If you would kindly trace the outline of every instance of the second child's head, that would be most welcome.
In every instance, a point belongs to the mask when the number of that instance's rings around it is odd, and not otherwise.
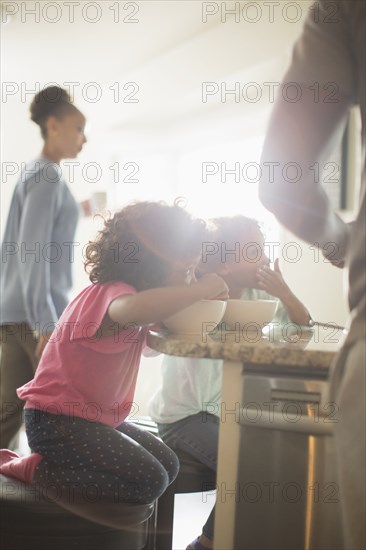
[[[88,243],[85,266],[93,283],[106,283],[112,281],[121,280],[133,286],[139,291],[162,286],[189,284],[194,280],[194,272],[201,255],[202,243],[205,239],[206,227],[202,220],[194,219],[180,206],[169,206],[160,202],[138,202],[124,208],[105,221],[104,227],[99,233],[95,241]]]
[[[244,288],[258,288],[257,272],[260,267],[270,262],[264,250],[265,238],[257,220],[240,215],[237,216],[216,218],[211,221],[210,237],[206,245],[206,256],[203,250],[202,261],[199,267],[200,273],[213,271],[222,276],[229,285],[240,286]]]

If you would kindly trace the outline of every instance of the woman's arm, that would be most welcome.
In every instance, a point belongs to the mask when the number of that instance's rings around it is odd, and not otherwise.
[[[112,321],[125,325],[132,323],[141,326],[160,322],[182,309],[201,299],[226,299],[228,296],[228,289],[223,279],[215,274],[211,273],[204,276],[197,281],[190,285],[185,285],[157,288],[139,292],[135,294],[131,295],[122,296],[113,301],[108,308],[108,314]]]
[[[333,211],[322,185],[322,174],[330,153],[337,143],[347,118],[348,111],[354,100],[356,91],[354,63],[347,33],[347,14],[343,13],[341,3],[335,3],[339,9],[335,20],[331,22],[327,19],[327,2],[320,1],[319,5],[320,15],[316,21],[310,14],[302,35],[295,46],[292,63],[284,79],[273,110],[262,154],[261,165],[263,177],[259,186],[260,199],[264,206],[274,213],[278,220],[295,234],[308,242],[319,242],[324,254],[332,254],[333,262],[345,259],[349,237],[349,228]],[[288,92],[296,90],[296,101]],[[326,247],[331,242],[334,246]]]
[[[58,316],[51,296],[50,263],[45,255],[45,248],[52,240],[53,225],[57,214],[57,203],[59,186],[58,182],[45,181],[40,174],[40,181],[31,182],[24,202],[19,231],[19,247],[23,252],[20,265],[21,292],[22,292],[28,320],[32,326],[38,326],[40,332],[49,332],[53,329],[45,328],[58,320]]]

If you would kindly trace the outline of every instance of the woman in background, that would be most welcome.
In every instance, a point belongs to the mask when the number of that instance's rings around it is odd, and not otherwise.
[[[147,504],[159,498],[178,473],[179,463],[174,453],[153,435],[127,421],[132,408],[139,366],[149,326],[160,322],[201,299],[226,299],[228,295],[225,281],[214,273],[206,274],[197,282],[194,276],[206,227],[201,220],[194,219],[182,208],[155,202],[139,202],[125,207],[105,222],[96,239],[87,246],[85,265],[92,283],[79,293],[67,307],[59,320],[58,329],[47,344],[34,379],[18,390],[18,395],[25,400],[25,423],[28,440],[32,453],[23,458],[8,450],[0,450],[0,473],[38,487],[47,493],[50,486],[55,488],[57,503],[91,520],[120,528],[121,517],[116,506],[121,502]],[[91,485],[96,492],[98,502],[85,498]]]
[[[86,121],[84,116],[73,104],[67,91],[56,86],[51,86],[36,94],[30,107],[31,119],[39,125],[44,143],[41,155],[26,165],[16,185],[11,204],[2,245],[2,271],[0,300],[1,348],[0,369],[1,377],[0,390],[1,400],[0,423],[0,437],[1,447],[8,447],[21,426],[23,405],[16,395],[16,389],[32,379],[49,336],[68,302],[68,293],[71,288],[72,247],[79,214],[79,208],[63,176],[60,166],[61,159],[76,158],[86,141],[84,130]]]

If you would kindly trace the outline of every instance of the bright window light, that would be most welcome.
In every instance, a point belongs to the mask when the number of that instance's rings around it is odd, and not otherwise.
[[[257,219],[262,225],[267,241],[278,242],[278,225],[273,216],[263,207],[258,198],[258,183],[260,179],[260,157],[264,136],[256,138],[237,142],[225,142],[191,150],[180,154],[170,152],[164,153],[139,153],[129,152],[128,158],[135,160],[135,171],[128,167],[123,181],[113,186],[113,204],[118,208],[135,200],[163,200],[171,204],[177,200],[195,216],[205,219],[222,216],[232,216],[240,214]],[[120,167],[125,166],[124,158],[119,158]]]

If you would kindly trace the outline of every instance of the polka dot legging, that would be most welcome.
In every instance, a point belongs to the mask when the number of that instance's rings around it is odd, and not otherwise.
[[[87,421],[81,418],[47,413],[33,409],[25,409],[26,431],[30,448],[34,452],[40,453],[44,458],[37,467],[34,481],[44,487],[50,486],[67,491],[72,486],[82,493],[116,502],[151,503],[159,497],[176,477],[179,469],[179,462],[173,451],[153,435],[125,421],[115,429],[100,423]]]

